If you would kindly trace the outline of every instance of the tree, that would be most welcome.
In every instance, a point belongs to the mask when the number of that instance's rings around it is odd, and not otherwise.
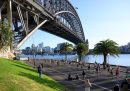
[[[61,53],[65,53],[65,60],[67,60],[67,53],[72,51],[73,47],[73,45],[68,43],[69,42],[65,42],[61,44],[60,47],[60,51]]]
[[[101,41],[95,45],[93,52],[94,50],[94,54],[102,54],[104,58],[103,65],[104,63],[104,68],[107,62],[107,58],[108,54],[114,56],[116,55],[117,57],[119,52],[118,44],[112,40],[108,39],[107,40]]]
[[[78,43],[76,47],[76,51],[80,61],[82,60],[82,56],[86,55],[88,53],[88,49],[87,45],[86,45],[83,43]]]
[[[6,51],[7,47],[11,45],[12,39],[12,34],[11,33],[9,24],[5,22],[1,21],[0,22],[0,51],[4,51],[2,50]]]

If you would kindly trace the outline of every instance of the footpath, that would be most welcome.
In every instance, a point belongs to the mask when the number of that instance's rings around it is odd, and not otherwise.
[[[106,70],[102,69],[97,73],[95,69],[94,70],[94,66],[95,65],[91,64],[91,67],[89,71],[87,67],[88,65],[89,64],[84,65],[86,66],[81,68],[80,65],[78,68],[76,64],[68,64],[60,63],[62,64],[52,63],[48,61],[44,62],[42,62],[44,66],[43,71],[43,75],[45,74],[51,77],[57,81],[58,82],[65,86],[67,88],[69,88],[65,91],[69,91],[67,90],[70,89],[70,91],[85,91],[84,82],[82,75],[82,71],[84,70],[86,74],[86,78],[89,79],[92,84],[91,91],[113,91],[113,89],[115,85],[115,84],[119,84],[119,86],[124,79],[125,79],[126,75],[126,68],[122,67],[120,68],[121,70],[119,75],[118,76],[112,75]],[[74,77],[78,74],[80,79],[78,80],[72,80],[68,81],[67,78],[68,78],[68,74],[71,74],[73,79],[74,78],[76,78]],[[39,62],[41,63],[40,60]],[[113,68],[115,67],[114,65]]]

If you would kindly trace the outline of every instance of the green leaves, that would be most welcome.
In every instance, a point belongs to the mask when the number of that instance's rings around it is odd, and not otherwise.
[[[85,44],[81,43],[78,43],[76,47],[77,55],[79,55],[79,59],[81,60],[81,57],[87,54],[88,52],[88,48]]]
[[[67,52],[71,52],[72,50],[75,51],[77,52],[77,55],[79,55],[80,61],[82,56],[87,54],[88,53],[88,49],[87,45],[86,45],[83,43],[78,43],[74,49],[74,50],[73,49],[73,45],[66,42],[64,43],[62,43],[60,47],[60,52],[63,53],[67,54]]]
[[[104,63],[106,63],[106,58],[109,53],[111,56],[116,56],[114,55],[118,56],[119,51],[118,44],[112,40],[108,39],[107,40],[101,41],[95,45],[93,52],[94,50],[94,54],[103,54],[104,56]]]
[[[5,22],[1,21],[0,22],[0,50],[10,45],[11,41],[11,37],[12,39],[11,35],[12,36],[11,33],[9,24]]]
[[[73,48],[73,45],[66,42],[65,42],[61,44],[60,48],[60,52],[63,53],[71,52]]]
[[[107,54],[113,55],[117,55],[119,53],[118,44],[112,40],[106,39],[108,40],[101,41],[95,45],[94,50],[94,54],[104,54],[109,55]]]
[[[65,60],[67,60],[67,53],[72,51],[73,49],[73,45],[68,43],[69,42],[66,42],[62,43],[60,47],[60,51],[61,53],[65,53]]]

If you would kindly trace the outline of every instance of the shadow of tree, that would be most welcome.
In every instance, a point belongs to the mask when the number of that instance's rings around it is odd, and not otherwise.
[[[37,76],[27,73],[22,72],[18,74],[21,76],[23,76],[35,81],[39,83],[50,87],[51,88],[56,89],[60,89],[59,83],[58,85],[55,81],[44,78],[40,78]]]
[[[15,64],[11,64],[13,65],[24,69],[29,70],[35,72],[37,71],[28,67],[23,66]]]

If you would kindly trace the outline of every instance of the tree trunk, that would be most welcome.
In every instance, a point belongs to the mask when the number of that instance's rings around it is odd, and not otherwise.
[[[79,60],[80,62],[82,58],[80,54],[79,56]]]
[[[103,54],[104,57],[103,68],[106,69],[107,58],[107,54]]]

